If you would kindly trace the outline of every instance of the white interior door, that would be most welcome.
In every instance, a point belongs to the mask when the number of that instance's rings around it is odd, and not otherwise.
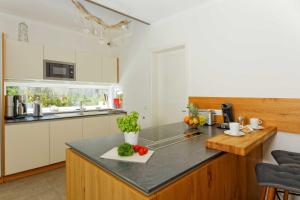
[[[154,97],[153,99],[154,103],[153,112],[155,118],[156,116],[156,125],[161,125],[173,123],[182,121],[184,114],[183,110],[185,110],[188,99],[187,94],[187,85],[186,54],[184,46],[174,48],[165,50],[155,53],[154,57],[153,68],[153,92]]]

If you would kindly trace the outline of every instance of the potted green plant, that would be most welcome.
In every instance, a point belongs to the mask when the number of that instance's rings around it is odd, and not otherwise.
[[[123,132],[125,140],[125,142],[131,144],[131,145],[135,145],[138,144],[138,137],[141,127],[138,123],[139,115],[137,112],[131,112],[131,113],[125,116],[117,118],[117,122],[119,129]]]

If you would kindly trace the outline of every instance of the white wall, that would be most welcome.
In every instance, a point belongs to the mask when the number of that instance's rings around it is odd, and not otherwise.
[[[36,21],[2,13],[0,13],[0,26],[2,31],[6,33],[7,37],[14,40],[18,40],[18,23],[25,21],[24,22],[28,25],[29,29],[29,42],[48,45],[74,48],[86,51],[100,50],[101,54],[105,55],[109,55],[113,54],[112,49],[101,45],[97,42],[97,38],[93,37],[88,34],[77,32],[66,29]]]
[[[208,3],[183,12],[163,20],[147,28],[139,28],[139,32],[135,32],[131,39],[121,52],[122,72],[121,80],[124,87],[126,106],[131,109],[136,109],[147,118],[143,121],[144,126],[151,125],[151,103],[150,99],[151,77],[151,63],[153,50],[161,47],[185,43],[189,51],[189,87],[188,95],[193,96],[270,97],[300,98],[300,0],[213,0]],[[265,151],[269,154],[270,149],[284,149],[300,152],[299,142],[300,134],[279,133],[274,139],[265,146]],[[265,155],[266,161],[271,159]]]

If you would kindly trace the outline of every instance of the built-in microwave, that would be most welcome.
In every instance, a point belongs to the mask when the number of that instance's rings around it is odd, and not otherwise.
[[[57,80],[70,80],[75,81],[76,79],[75,64],[73,63],[60,62],[56,61],[44,60],[44,79]]]

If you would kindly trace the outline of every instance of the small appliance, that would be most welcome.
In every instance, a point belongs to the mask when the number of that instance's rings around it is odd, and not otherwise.
[[[221,103],[221,108],[223,113],[224,123],[222,123],[218,124],[218,128],[225,129],[229,129],[229,124],[230,122],[234,122],[233,115],[233,110],[232,112],[233,105],[230,103],[223,103],[222,105]]]
[[[60,62],[56,61],[44,60],[44,79],[55,80],[70,80],[74,81],[76,80],[75,76],[76,77],[75,65],[74,63],[70,63]]]
[[[41,117],[43,116],[42,112],[42,108],[40,103],[39,100],[40,99],[38,99],[34,101],[33,104],[33,117]]]
[[[224,123],[229,123],[234,121],[233,118],[233,114],[232,109],[233,105],[230,103],[225,103],[221,105],[222,110],[224,119]]]
[[[214,110],[206,109],[200,109],[199,111],[199,115],[200,114],[206,117],[206,125],[211,126],[215,124],[215,118],[214,120],[215,115],[215,111]]]
[[[16,95],[12,96],[8,95],[4,97],[6,102],[5,105],[6,105],[5,112],[5,117],[8,119],[24,118],[27,114],[27,108],[25,100],[25,97],[21,95]]]

